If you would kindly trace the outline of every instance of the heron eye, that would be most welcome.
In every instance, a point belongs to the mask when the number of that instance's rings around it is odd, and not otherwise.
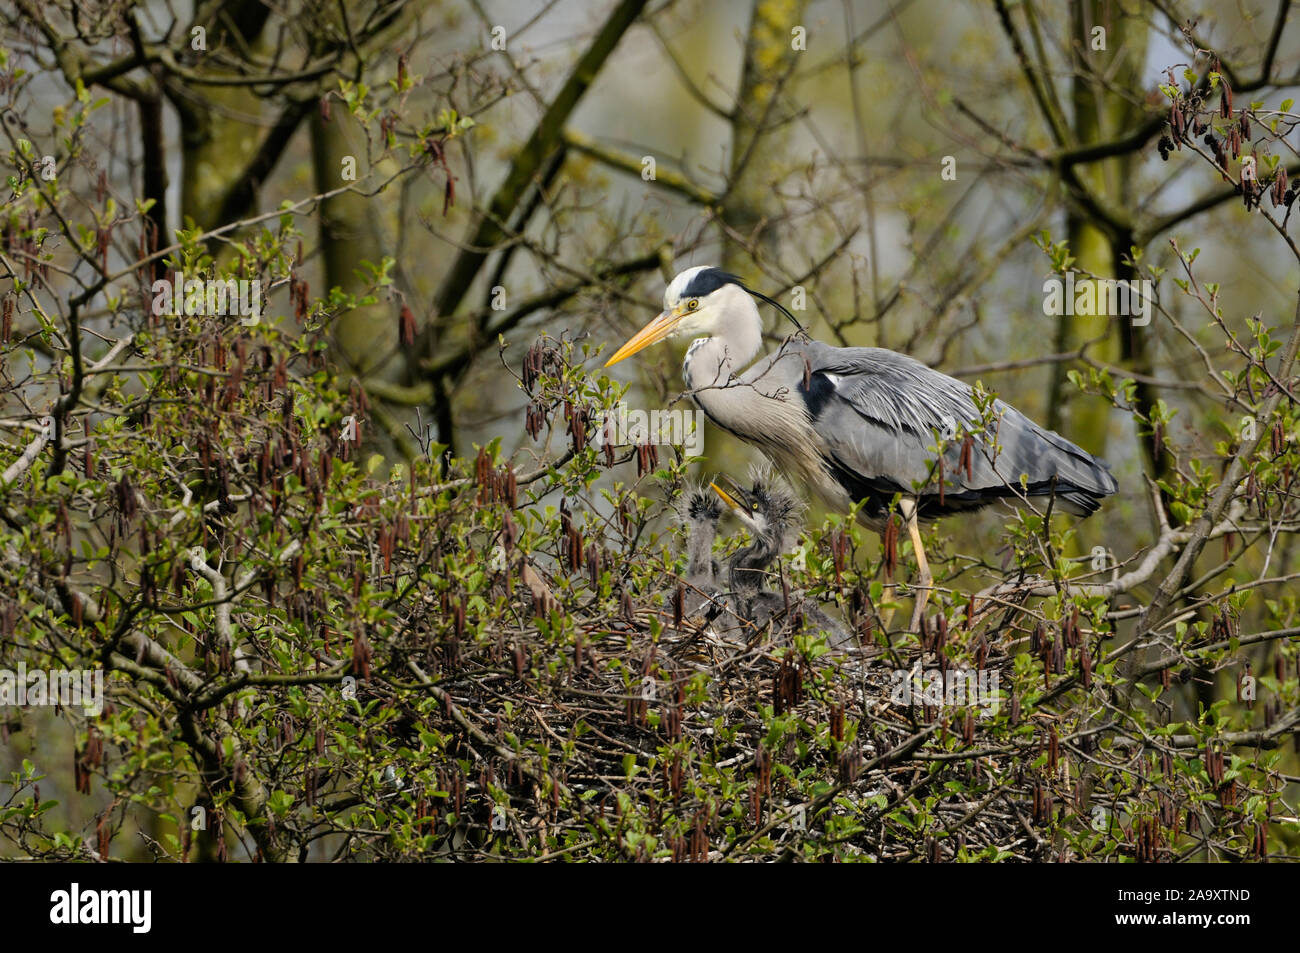
[[[699,305],[699,300],[692,298],[687,303],[687,310],[692,311],[697,310]]]

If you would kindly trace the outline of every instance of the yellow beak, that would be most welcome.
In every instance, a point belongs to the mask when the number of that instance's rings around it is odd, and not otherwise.
[[[730,508],[736,511],[742,511],[743,507],[732,497],[715,483],[710,483],[710,486]]]
[[[682,314],[673,312],[664,311],[638,332],[620,348],[614,354],[604,366],[608,367],[669,336],[681,320]]]

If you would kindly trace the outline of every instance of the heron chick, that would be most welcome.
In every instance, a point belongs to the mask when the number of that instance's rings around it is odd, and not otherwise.
[[[729,491],[712,484],[714,490],[751,534],[751,543],[736,552],[729,564],[729,576],[733,598],[742,616],[761,629],[774,622],[780,624],[798,611],[808,625],[824,634],[830,646],[836,649],[854,647],[855,641],[843,625],[799,593],[788,596],[784,588],[779,592],[765,588],[767,577],[781,555],[792,547],[802,528],[804,506],[785,482],[765,470],[759,469],[752,474],[752,485],[748,490],[728,479]]]
[[[608,367],[661,340],[693,336],[682,367],[685,385],[711,422],[759,449],[783,472],[841,513],[860,503],[859,520],[876,531],[883,531],[898,496],[918,563],[917,599],[911,626],[917,630],[932,581],[917,521],[1006,501],[1018,503],[1053,497],[1053,510],[1086,517],[1119,488],[1106,463],[1001,401],[993,400],[987,430],[972,387],[900,353],[878,348],[833,346],[810,339],[801,328],[774,353],[755,361],[762,344],[762,325],[755,297],[776,305],[798,326],[792,314],[774,300],[745,286],[740,279],[715,267],[697,266],[678,273],[664,293],[664,310],[611,356]]]
[[[677,514],[678,521],[687,531],[687,565],[683,580],[686,586],[684,612],[687,617],[695,617],[719,594],[721,569],[719,561],[713,555],[714,544],[723,509],[718,497],[701,486],[692,486],[685,490],[678,501]]]

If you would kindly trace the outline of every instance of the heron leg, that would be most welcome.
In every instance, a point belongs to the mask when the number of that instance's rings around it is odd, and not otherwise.
[[[892,577],[887,576],[882,593],[882,602],[887,604],[893,602],[896,598],[896,588]],[[881,625],[887,631],[893,619],[894,612],[894,608],[885,608],[879,612]]]
[[[918,564],[918,577],[915,587],[915,605],[911,621],[911,631],[920,633],[926,605],[933,585],[933,579],[923,545],[917,514],[917,508],[914,501],[904,499],[903,503],[909,532]]]
[[[883,531],[881,536],[882,550],[882,561],[885,565],[885,578],[882,593],[882,602],[886,605],[894,603],[897,597],[896,585],[893,574],[887,567],[888,563],[884,556],[886,541]],[[891,607],[879,611],[879,618],[883,629],[887,631],[892,622],[895,610]]]

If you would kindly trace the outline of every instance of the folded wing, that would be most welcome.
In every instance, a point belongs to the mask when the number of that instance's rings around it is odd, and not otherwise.
[[[831,473],[854,498],[883,513],[894,493],[917,493],[920,516],[936,516],[946,511],[974,508],[1017,495],[1043,496],[1055,493],[1059,506],[1080,516],[1096,511],[1100,500],[1118,489],[1106,463],[1057,434],[1044,429],[1003,401],[996,401],[988,428],[983,426],[969,386],[904,355],[878,348],[837,348],[814,341],[792,345],[800,349],[808,369],[799,387],[815,429],[829,448]],[[936,446],[943,445],[944,489],[940,500]],[[962,463],[962,445],[967,432],[973,437],[968,470]]]

